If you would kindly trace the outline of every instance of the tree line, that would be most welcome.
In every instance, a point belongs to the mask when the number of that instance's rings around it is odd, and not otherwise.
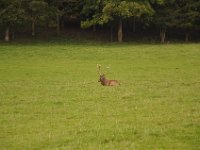
[[[23,26],[30,25],[31,31],[31,35],[35,37],[36,31],[36,27],[39,23],[47,27],[51,25],[56,27],[56,32],[59,36],[61,29],[62,24],[66,18],[77,19],[80,23],[80,27],[84,29],[92,27],[95,32],[97,26],[109,26],[110,30],[110,38],[112,42],[113,36],[113,27],[117,28],[117,36],[118,42],[123,42],[123,25],[128,23],[132,25],[134,31],[135,23],[139,22],[144,26],[155,26],[160,32],[160,40],[163,44],[165,41],[166,33],[168,28],[173,28],[180,29],[184,32],[185,36],[185,41],[188,42],[192,36],[192,32],[200,30],[200,0],[0,0],[0,26],[4,33],[4,40],[9,41],[15,37],[15,31],[18,26]]]

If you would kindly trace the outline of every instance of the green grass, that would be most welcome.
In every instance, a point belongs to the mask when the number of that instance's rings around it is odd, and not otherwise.
[[[83,149],[88,150],[105,149],[109,150],[114,149],[158,150],[162,149],[191,150],[195,150],[199,149],[200,137],[200,44],[171,44],[167,45],[133,44],[60,44],[37,43],[35,44],[1,44],[0,49],[0,149],[13,149],[20,150],[25,149],[29,150],[44,149]],[[97,63],[102,64],[104,73],[111,79],[117,79],[121,81],[121,85],[116,87],[103,87],[97,82],[98,78],[96,67]]]

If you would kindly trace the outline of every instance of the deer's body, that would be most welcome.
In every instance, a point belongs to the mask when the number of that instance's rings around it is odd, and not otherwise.
[[[99,83],[100,81],[102,85],[105,86],[112,86],[119,85],[119,81],[115,80],[110,80],[106,79],[105,75],[100,75]]]

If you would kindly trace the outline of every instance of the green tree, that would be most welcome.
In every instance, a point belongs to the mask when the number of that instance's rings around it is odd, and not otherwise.
[[[67,0],[58,0],[60,1],[54,0],[47,0],[48,6],[49,4],[48,17],[48,21],[53,20],[57,20],[55,21],[56,23],[56,30],[58,36],[60,33],[61,28],[60,27],[60,19],[63,13],[63,3]]]
[[[10,29],[12,26],[13,30],[14,30],[14,26],[17,24],[21,23],[24,19],[24,9],[22,7],[22,1],[20,0],[3,0],[5,1],[0,1],[0,22],[5,28],[5,38],[4,36],[5,41],[10,41]],[[13,37],[14,35],[14,31],[13,32]]]
[[[101,25],[109,22],[114,20],[118,21],[118,42],[122,42],[123,40],[123,19],[125,19],[133,17],[138,17],[138,18],[145,14],[152,14],[153,12],[153,10],[150,5],[148,1],[142,0],[144,1],[125,0],[106,0],[102,1],[99,1],[100,4],[101,2],[103,6],[102,8],[100,7],[93,9],[99,11],[94,11],[92,17],[82,22],[82,27],[85,28],[95,24],[99,24]]]
[[[48,0],[49,5],[52,11],[50,11],[50,16],[54,16],[55,17],[56,15],[57,29],[57,34],[59,35],[61,28],[61,24],[63,24],[63,20],[67,18],[80,18],[80,14],[82,6],[82,0]]]
[[[32,31],[31,35],[34,36],[35,36],[35,27],[36,23],[40,21],[45,19],[48,15],[48,13],[47,13],[49,9],[48,8],[48,3],[43,0],[30,0],[32,1],[28,1],[27,14],[28,17],[31,22],[31,30],[32,28],[31,32]]]
[[[81,12],[82,16],[82,19],[85,20],[81,22],[81,26],[82,28],[86,28],[92,26],[93,26],[93,30],[95,33],[96,29],[96,24],[99,24],[101,22],[100,18],[101,20],[103,5],[103,0],[98,0],[94,1],[88,0],[84,0],[83,3],[83,7]]]
[[[195,29],[196,28],[200,27],[200,24],[197,23],[197,21],[200,17],[200,1],[194,0],[176,0],[176,9],[174,9],[173,17],[172,19],[174,20],[173,25],[176,27],[178,27],[185,30],[186,31],[185,35],[185,41],[188,42],[191,37],[191,31]]]
[[[164,43],[165,41],[166,29],[169,27],[171,27],[183,29],[186,31],[185,41],[187,42],[191,36],[190,35],[190,31],[195,29],[195,28],[199,27],[198,21],[197,21],[200,17],[200,1],[192,0],[165,0],[161,2],[163,3],[157,3],[153,5],[153,9],[154,8],[156,12],[154,16],[154,23],[160,30],[160,35],[161,43]]]
[[[157,25],[156,26],[160,31],[160,39],[161,43],[164,43],[165,41],[166,35],[166,31],[169,26],[172,26],[173,22],[173,21],[172,17],[174,12],[175,6],[175,1],[173,0],[165,0],[161,1],[158,1],[153,4],[153,7],[155,11],[155,13],[153,17],[153,24]]]

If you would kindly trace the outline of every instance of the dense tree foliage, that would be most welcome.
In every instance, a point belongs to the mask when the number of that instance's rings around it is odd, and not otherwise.
[[[134,17],[140,17],[144,14],[151,14],[154,12],[153,11],[148,1],[141,1],[143,2],[137,1],[132,1],[128,0],[124,1],[118,0],[108,0],[102,1],[104,0],[100,0],[93,2],[89,1],[91,0],[86,0],[84,4],[85,4],[83,8],[85,14],[90,14],[86,21],[83,21],[82,23],[82,27],[88,27],[92,25],[99,24],[101,25],[109,22],[110,21],[117,20],[118,22],[118,41],[121,42],[122,42],[123,33],[122,32],[122,23],[123,19]]]
[[[10,28],[12,27],[14,30],[14,26],[17,24],[22,22],[24,18],[24,13],[25,15],[24,9],[22,7],[22,2],[18,0],[8,0],[4,1],[0,1],[0,22],[3,26],[5,30],[5,41],[10,41]]]
[[[87,28],[93,27],[93,31],[95,32],[97,26],[110,26],[111,32],[112,33],[113,27],[117,28],[117,38],[119,42],[123,42],[123,26],[127,26],[132,23],[132,20],[136,20],[143,26],[152,26],[160,30],[160,38],[162,43],[165,43],[166,31],[172,28],[175,29],[179,29],[176,31],[185,31],[185,40],[186,42],[190,40],[193,32],[200,29],[200,1],[194,0],[0,0],[0,23],[1,31],[4,30],[4,35],[5,41],[9,41],[11,37],[14,38],[14,30],[17,25],[21,25],[25,26],[30,27],[32,36],[36,36],[36,26],[40,25],[44,27],[44,29],[50,26],[55,28],[59,36],[60,30],[64,26],[64,22],[69,22],[73,19],[80,23],[80,27],[84,29]],[[111,37],[112,40],[112,34]]]
[[[154,16],[154,22],[156,26],[160,29],[160,34],[161,42],[164,43],[165,41],[165,37],[166,29],[170,27],[178,28],[182,29],[186,32],[186,36],[185,40],[186,42],[188,41],[190,36],[190,32],[192,29],[199,28],[200,26],[199,22],[200,14],[200,1],[192,0],[166,0],[161,3],[157,3],[153,5],[153,7],[156,12]]]
[[[200,26],[199,22],[198,22],[200,18],[200,1],[194,0],[177,0],[176,4],[175,2],[175,6],[174,13],[172,19],[174,24],[172,24],[176,27],[184,29],[186,33],[185,41],[188,42],[190,38],[191,40],[190,32],[192,29],[199,28]]]

